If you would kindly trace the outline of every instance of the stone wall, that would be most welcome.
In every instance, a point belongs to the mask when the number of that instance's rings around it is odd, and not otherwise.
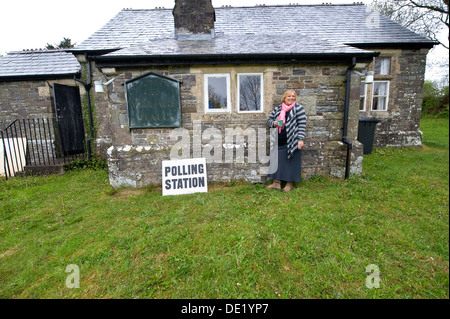
[[[58,80],[20,81],[0,81],[0,129],[3,129],[17,119],[48,118],[54,116],[54,104],[51,86],[55,83],[74,86],[78,84],[72,79]]]
[[[114,77],[114,82],[108,86],[105,94],[95,94],[95,110],[97,122],[97,146],[109,161],[111,185],[118,187],[122,185],[137,187],[161,183],[161,161],[181,157],[207,157],[208,181],[224,181],[241,179],[253,182],[265,182],[269,150],[270,130],[265,123],[272,109],[280,103],[286,89],[295,89],[299,96],[298,100],[305,108],[308,116],[305,146],[303,150],[302,172],[305,179],[315,174],[340,177],[344,177],[347,148],[341,141],[342,137],[345,88],[345,76],[348,65],[318,64],[294,64],[292,65],[271,65],[175,68],[171,67],[160,68],[94,69],[94,79],[108,80]],[[129,129],[124,87],[123,82],[151,71],[182,81],[181,90],[182,127],[178,129]],[[205,114],[203,94],[204,74],[226,73],[231,75],[231,84],[232,112],[227,114]],[[264,113],[237,113],[235,83],[238,73],[262,73],[264,84]],[[353,75],[348,138],[354,142],[351,158],[351,174],[358,174],[362,173],[362,145],[356,141],[359,110],[359,77]],[[242,137],[242,142],[230,140],[235,132]],[[183,150],[179,146],[183,141],[187,141]]]

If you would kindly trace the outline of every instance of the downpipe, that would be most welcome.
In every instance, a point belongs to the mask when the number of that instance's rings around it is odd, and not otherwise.
[[[351,154],[352,146],[353,148],[352,142],[347,139],[348,129],[349,106],[350,102],[351,78],[351,74],[352,70],[356,65],[356,57],[353,57],[349,66],[346,72],[346,86],[345,90],[344,113],[344,124],[343,131],[342,142],[347,145],[346,167],[345,170],[345,179],[349,179],[350,170]]]

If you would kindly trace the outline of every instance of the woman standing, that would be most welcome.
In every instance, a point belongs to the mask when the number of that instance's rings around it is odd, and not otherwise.
[[[306,113],[303,107],[296,102],[297,96],[295,90],[287,90],[284,94],[281,104],[275,107],[267,121],[268,127],[278,127],[278,163],[276,172],[267,175],[274,181],[271,185],[266,186],[267,189],[274,189],[281,190],[281,181],[285,181],[286,184],[282,191],[289,192],[293,187],[295,182],[301,182],[301,150],[304,145],[304,141],[306,130]]]

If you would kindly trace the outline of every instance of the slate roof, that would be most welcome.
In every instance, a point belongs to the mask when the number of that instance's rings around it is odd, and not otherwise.
[[[121,56],[153,56],[157,55],[164,56],[180,56],[196,54],[201,55],[209,55],[213,54],[226,55],[246,55],[258,53],[268,53],[289,54],[293,53],[308,54],[316,54],[319,52],[323,54],[348,53],[348,54],[366,52],[353,47],[334,43],[329,41],[306,36],[279,34],[280,35],[267,34],[265,35],[242,35],[238,37],[234,37],[220,36],[212,40],[186,40],[164,39],[157,39],[132,46],[104,55],[108,57]]]
[[[360,48],[375,48],[387,45],[413,45],[421,47],[431,47],[435,43],[378,14],[361,3],[351,5],[286,5],[243,7],[228,7],[216,8],[215,38],[208,40],[174,40],[174,19],[171,9],[134,10],[128,9],[122,10],[104,26],[70,52],[102,51],[103,55],[99,59],[108,59],[146,57],[219,56],[264,55],[286,55],[290,54],[305,55],[367,55],[372,53]],[[80,64],[71,53],[62,50],[12,52],[0,59],[0,79],[39,78],[70,77],[80,72]]]
[[[106,58],[140,56],[189,55],[215,55],[264,54],[284,54],[288,53],[309,54],[329,54],[333,53],[354,54],[368,52],[357,48],[355,44],[361,47],[374,47],[388,44],[407,45],[416,45],[430,48],[434,43],[379,14],[362,4],[352,5],[298,5],[215,8],[216,19],[215,26],[215,38],[210,40],[174,40],[174,21],[171,9],[137,10],[126,9],[120,12],[103,27],[74,49],[79,51],[118,50],[102,56]]]
[[[23,51],[11,52],[0,59],[0,79],[11,79],[23,77],[38,78],[52,78],[71,77],[81,71],[81,67],[74,55],[65,51],[57,50],[43,50],[41,51]]]

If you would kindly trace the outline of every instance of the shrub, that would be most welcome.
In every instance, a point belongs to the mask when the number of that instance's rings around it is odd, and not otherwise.
[[[437,82],[425,81],[424,86],[424,90],[422,108],[422,114],[426,116],[430,116],[442,118],[448,118],[449,112],[449,85],[439,88]]]
[[[106,170],[108,169],[108,165],[106,161],[102,159],[95,159],[87,160],[81,159],[77,159],[72,162],[68,164],[65,166],[65,170],[80,170],[84,169],[99,170]]]

